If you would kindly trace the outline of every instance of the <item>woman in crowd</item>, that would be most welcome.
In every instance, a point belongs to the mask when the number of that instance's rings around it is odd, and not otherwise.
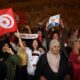
[[[68,33],[67,46],[67,51],[69,55],[72,50],[72,42],[73,40],[78,38],[80,36],[79,29],[70,29],[69,33]]]
[[[32,52],[31,56],[27,57],[29,58],[28,68],[27,66],[28,78],[28,80],[34,80],[35,71],[37,62],[38,62],[39,58],[43,53],[42,54],[40,50],[39,52],[39,48],[42,46],[39,46],[39,41],[36,39],[35,38],[32,42],[31,48]]]
[[[9,80],[14,80],[15,76],[16,65],[19,65],[19,57],[14,53],[16,53],[8,42],[4,42],[2,45],[2,46],[0,54],[2,54],[1,59],[2,57],[3,62],[7,65],[6,66],[7,71],[6,69],[4,75],[6,72],[6,79]]]
[[[80,80],[80,38],[78,39],[73,39],[72,44],[72,51],[71,51],[69,59],[71,64],[71,80]]]
[[[48,53],[47,54],[43,54],[40,58],[37,64],[37,67],[35,73],[35,80],[65,80],[63,79],[69,80],[68,73],[68,61],[65,56],[64,56],[62,52],[60,52],[60,42],[57,40],[51,40]]]
[[[15,35],[17,36],[18,40],[17,46],[18,48],[17,55],[18,55],[20,59],[20,63],[18,67],[17,66],[16,76],[16,80],[27,80],[27,66],[29,61],[28,60],[28,56],[32,54],[30,53],[32,53],[30,48],[27,46],[26,41],[21,39],[20,34],[18,31]]]

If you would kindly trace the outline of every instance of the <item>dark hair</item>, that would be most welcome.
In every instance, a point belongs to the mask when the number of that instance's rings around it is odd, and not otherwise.
[[[59,36],[59,31],[58,30],[54,30],[53,32],[53,36],[54,34],[58,34]]]
[[[1,45],[1,51],[3,47],[5,44],[9,44],[8,45],[12,50],[15,54],[17,53],[13,48],[9,42],[2,42]]]
[[[15,37],[14,42],[17,46],[18,41],[19,42],[18,38],[16,38]]]
[[[40,41],[38,39],[33,39],[32,42],[31,46],[32,52],[34,50],[33,45],[33,41],[36,40],[38,42],[38,46],[37,49],[41,47],[42,47],[42,45]]]
[[[55,33],[56,35],[57,33],[58,37],[60,37],[59,32],[58,30],[54,30],[52,33],[51,40],[53,37]]]

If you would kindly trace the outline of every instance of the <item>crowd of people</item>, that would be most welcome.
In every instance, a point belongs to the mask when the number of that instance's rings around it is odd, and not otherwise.
[[[7,34],[0,38],[3,38],[1,39],[0,40],[0,80],[80,80],[80,30],[79,28],[73,29],[71,29],[68,31],[67,32],[65,26],[62,21],[60,24],[61,28],[62,27],[61,31],[54,28],[53,32],[52,30],[51,32],[46,25],[46,27],[43,31],[41,30],[37,30],[36,34],[38,34],[38,38],[34,39],[23,39],[21,38],[19,30],[15,33],[16,32],[8,34]],[[28,29],[28,34],[33,34],[29,26],[25,27]],[[25,29],[25,33],[27,32]],[[50,35],[49,30],[51,33]],[[34,29],[35,31],[35,28]]]

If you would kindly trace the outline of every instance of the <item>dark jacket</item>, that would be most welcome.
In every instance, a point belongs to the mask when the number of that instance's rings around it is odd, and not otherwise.
[[[4,64],[1,64],[1,66],[0,67],[3,66],[2,69],[4,68],[5,69],[5,73],[4,73],[7,80],[14,80],[14,77],[15,77],[15,69],[16,69],[16,65],[19,65],[19,57],[15,54],[14,55],[11,55],[10,53],[5,53],[1,51],[0,53],[0,58],[3,58],[3,62]],[[2,80],[1,78],[0,80]],[[4,71],[4,70],[3,71]],[[6,73],[6,74],[5,73]],[[2,75],[2,74],[1,74]],[[4,76],[4,75],[3,75]]]
[[[64,80],[65,77],[68,73],[68,62],[65,56],[61,54],[60,56],[60,60],[59,69],[58,73],[53,72],[50,67],[47,60],[47,55],[45,54],[43,54],[40,58],[37,64],[37,67],[35,73],[35,80],[39,80],[40,76],[44,76],[47,80]]]

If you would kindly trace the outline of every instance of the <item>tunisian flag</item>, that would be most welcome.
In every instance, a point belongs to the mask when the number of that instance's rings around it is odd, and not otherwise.
[[[16,21],[14,17],[14,12],[13,14],[12,8],[8,8],[6,9],[0,10],[0,36],[1,36],[8,33],[12,32],[17,31],[17,26]]]

